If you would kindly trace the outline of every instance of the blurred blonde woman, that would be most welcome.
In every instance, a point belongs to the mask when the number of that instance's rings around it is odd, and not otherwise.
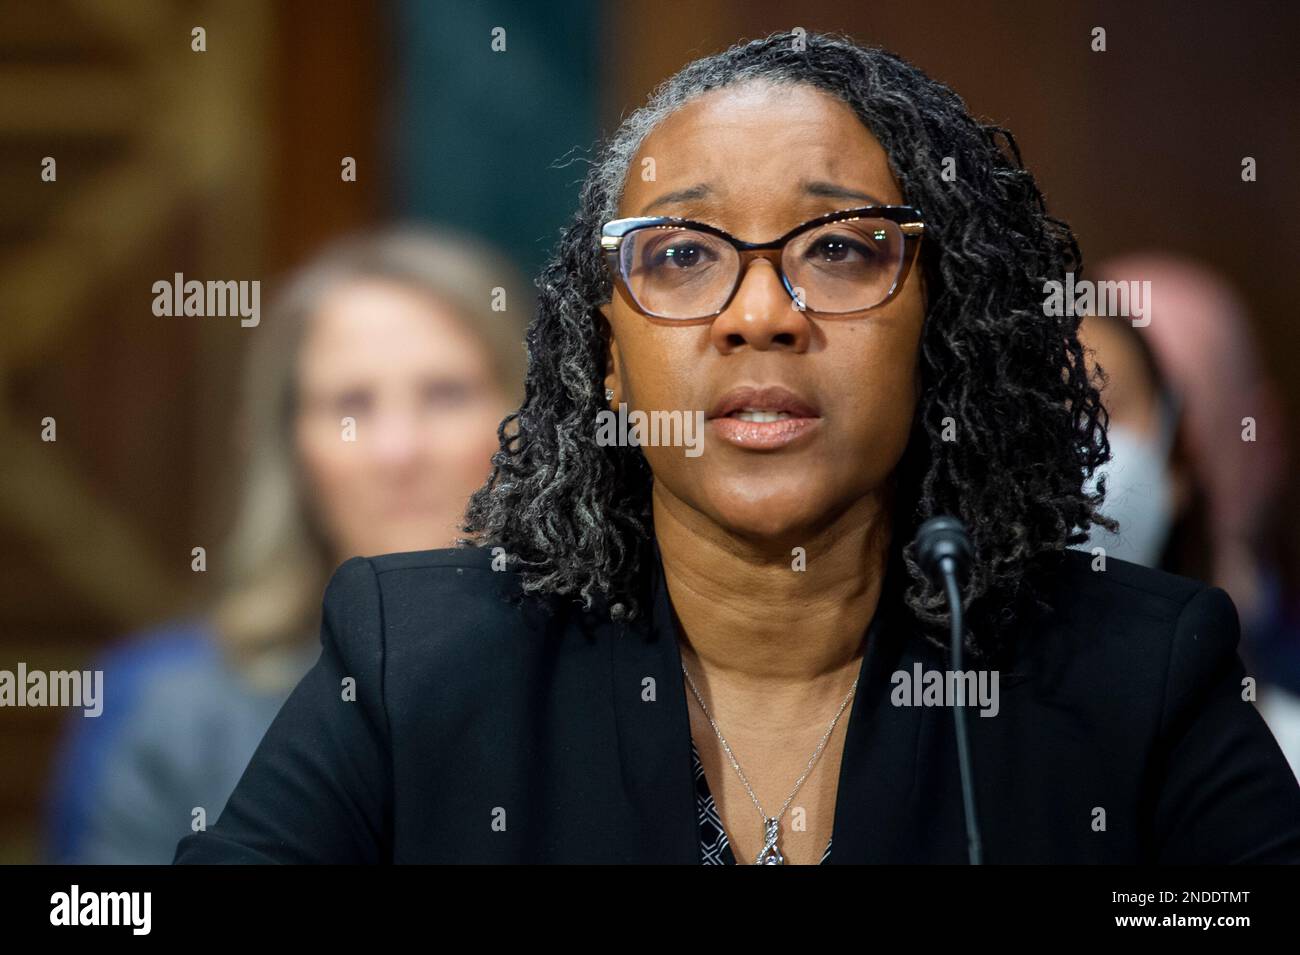
[[[79,863],[170,863],[180,837],[216,819],[276,711],[319,653],[320,601],[331,571],[349,557],[452,546],[469,496],[488,476],[502,418],[520,403],[526,360],[523,342],[532,296],[510,263],[464,235],[405,228],[341,240],[289,277],[258,332],[246,364],[239,445],[247,467],[238,512],[225,548],[209,557],[224,578],[220,596],[206,613],[135,637],[113,649],[96,665],[105,671],[107,708],[99,720],[73,720],[57,766],[50,808],[48,857],[51,861]]]

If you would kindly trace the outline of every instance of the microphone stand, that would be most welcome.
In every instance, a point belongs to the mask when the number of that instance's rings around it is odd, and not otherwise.
[[[950,516],[938,516],[925,521],[916,535],[918,563],[933,582],[942,584],[949,610],[951,638],[950,665],[956,675],[961,673],[963,659],[963,616],[959,579],[968,567],[973,553],[962,521]],[[982,845],[976,810],[971,756],[967,730],[964,693],[963,698],[953,709],[963,806],[968,845],[968,860],[971,865],[982,865]],[[959,679],[953,684],[964,687],[965,683]]]

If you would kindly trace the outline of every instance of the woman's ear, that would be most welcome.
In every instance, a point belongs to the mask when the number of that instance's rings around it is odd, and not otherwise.
[[[611,304],[604,304],[597,307],[601,315],[600,329],[603,345],[602,351],[605,371],[603,386],[606,392],[613,391],[613,397],[608,401],[612,407],[616,407],[620,397],[621,357],[609,317]]]

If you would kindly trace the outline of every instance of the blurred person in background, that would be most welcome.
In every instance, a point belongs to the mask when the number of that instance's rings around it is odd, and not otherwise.
[[[1112,458],[1093,475],[1092,487],[1104,476],[1108,486],[1103,512],[1120,522],[1117,534],[1095,524],[1083,549],[1103,548],[1107,556],[1206,580],[1211,571],[1205,494],[1190,458],[1188,430],[1180,396],[1170,387],[1141,331],[1129,318],[1089,315],[1081,321],[1079,336],[1094,374],[1099,366],[1103,375],[1102,396],[1108,416],[1107,434]]]
[[[1136,328],[1128,318],[1090,317],[1083,321],[1079,335],[1108,376],[1102,399],[1111,417],[1109,433],[1113,458],[1100,472],[1109,476],[1105,513],[1121,521],[1118,537],[1095,525],[1086,547],[1105,546],[1106,554],[1201,579],[1227,590],[1239,610],[1242,628],[1242,656],[1259,684],[1257,704],[1294,769],[1300,777],[1300,600],[1288,569],[1283,528],[1276,515],[1284,498],[1287,450],[1281,426],[1285,418],[1277,392],[1260,365],[1244,304],[1226,281],[1202,265],[1151,252],[1103,263],[1097,272],[1099,281],[1151,281],[1150,324]],[[1247,420],[1254,421],[1253,440],[1246,440]]]
[[[56,766],[49,816],[48,859],[72,863],[170,863],[178,840],[198,825],[215,821],[276,711],[319,654],[321,597],[332,570],[350,557],[451,546],[470,495],[488,476],[502,418],[521,401],[526,359],[523,342],[532,299],[513,266],[487,247],[457,234],[401,228],[339,241],[290,277],[255,339],[245,370],[241,443],[248,467],[228,545],[214,556],[224,578],[218,598],[203,615],[144,633],[109,651],[96,665],[105,672],[107,706],[99,720],[73,719]]]

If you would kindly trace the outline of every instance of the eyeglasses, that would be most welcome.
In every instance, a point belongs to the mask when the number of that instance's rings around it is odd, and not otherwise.
[[[711,225],[677,217],[635,217],[610,221],[602,228],[601,247],[613,280],[631,306],[647,318],[670,324],[698,324],[710,321],[729,306],[752,259],[765,258],[773,263],[796,309],[831,317],[856,313],[884,305],[899,292],[916,258],[925,226],[920,211],[906,206],[871,206],[833,212],[803,223],[770,243],[746,243]]]

